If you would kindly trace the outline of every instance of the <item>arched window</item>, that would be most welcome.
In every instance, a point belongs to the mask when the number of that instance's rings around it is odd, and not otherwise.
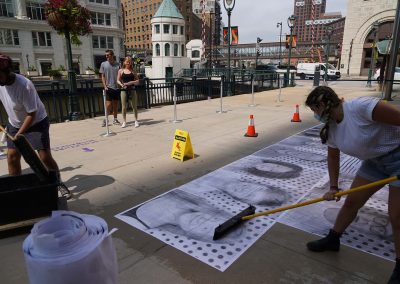
[[[185,47],[183,43],[181,46],[181,56],[184,57],[185,55]]]
[[[178,44],[174,44],[174,56],[178,56]]]
[[[200,56],[200,51],[198,50],[193,50],[192,53],[192,58],[199,58]]]
[[[160,44],[157,43],[155,46],[155,52],[156,56],[160,56]]]
[[[167,43],[165,45],[165,56],[170,56],[170,45],[171,44]]]

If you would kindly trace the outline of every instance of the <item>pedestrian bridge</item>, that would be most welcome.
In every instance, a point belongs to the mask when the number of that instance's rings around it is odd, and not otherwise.
[[[285,42],[269,42],[265,43],[260,43],[259,52],[257,55],[256,43],[232,45],[231,48],[231,56],[232,65],[237,66],[242,63],[250,61],[255,61],[256,59],[268,62],[281,63],[288,61],[289,53],[289,48],[286,49]],[[291,62],[297,63],[299,61],[325,61],[327,43],[323,41],[313,43],[309,42],[298,43],[296,47],[291,49]],[[220,45],[210,48],[206,48],[206,57],[209,62],[218,63],[223,65],[227,65],[228,57],[228,45]],[[340,55],[340,51],[338,47],[339,42],[333,42],[329,44],[329,59],[333,57],[338,58]]]

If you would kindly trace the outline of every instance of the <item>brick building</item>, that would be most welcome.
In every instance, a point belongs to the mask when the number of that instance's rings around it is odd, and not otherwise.
[[[149,0],[145,1],[141,0],[122,0],[123,11],[124,15],[125,43],[125,47],[137,50],[145,50],[151,53],[152,47],[151,38],[152,34],[151,27],[151,19],[157,11],[162,1],[163,0]],[[201,19],[193,13],[193,0],[173,0],[185,20],[185,40],[189,41],[192,39],[201,39]]]
[[[325,25],[335,21],[341,18],[341,14],[336,12],[332,13],[326,13],[326,0],[294,0],[294,15],[296,18],[296,23],[294,29],[294,34],[297,35],[297,39],[299,43],[304,42],[309,42],[313,40],[316,42],[324,39],[326,35]]]

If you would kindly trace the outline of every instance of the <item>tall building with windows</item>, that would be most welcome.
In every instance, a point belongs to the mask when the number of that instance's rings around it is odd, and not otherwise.
[[[55,31],[46,23],[44,12],[44,6],[45,0],[0,0],[0,51],[10,56],[14,62],[14,69],[18,72],[25,73],[29,69],[35,69],[41,75],[46,75],[50,69],[57,69],[61,66],[67,69],[66,48],[65,39]],[[91,10],[93,33],[87,36],[81,37],[82,45],[78,46],[72,46],[72,51],[74,68],[80,73],[84,73],[87,67],[94,68],[98,68],[101,62],[105,60],[104,53],[106,49],[113,49],[118,59],[123,56],[123,42],[124,34],[122,28],[122,24],[121,5],[120,0],[79,0],[80,4]]]
[[[150,53],[152,49],[151,36],[152,38],[151,24],[151,20],[157,11],[162,1],[163,0],[122,0],[124,17],[125,35],[125,47],[137,50],[146,50]],[[193,39],[199,39],[201,36],[201,19],[193,13],[193,0],[174,0],[174,4],[177,6],[185,21],[185,41],[187,42]]]
[[[221,10],[221,5],[219,0],[205,0],[205,12],[206,34],[206,45],[216,46],[221,44],[220,40],[222,33],[222,27],[221,23],[222,19]],[[202,0],[193,0],[193,12],[202,20]]]
[[[326,13],[326,0],[294,0],[294,15],[296,18],[296,23],[294,27],[294,33],[297,37],[298,42],[309,42],[313,40],[316,41],[320,41],[325,38],[325,25],[335,21],[342,17],[341,14],[336,12],[332,13]]]

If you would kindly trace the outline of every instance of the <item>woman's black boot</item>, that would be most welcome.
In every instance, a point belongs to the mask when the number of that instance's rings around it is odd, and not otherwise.
[[[388,284],[400,284],[400,258],[396,258],[396,265],[394,270],[388,282]]]
[[[323,238],[318,240],[307,243],[307,248],[312,251],[317,252],[322,252],[327,250],[334,251],[339,251],[340,245],[340,238],[341,234],[336,232],[335,231],[331,229],[326,237]]]

